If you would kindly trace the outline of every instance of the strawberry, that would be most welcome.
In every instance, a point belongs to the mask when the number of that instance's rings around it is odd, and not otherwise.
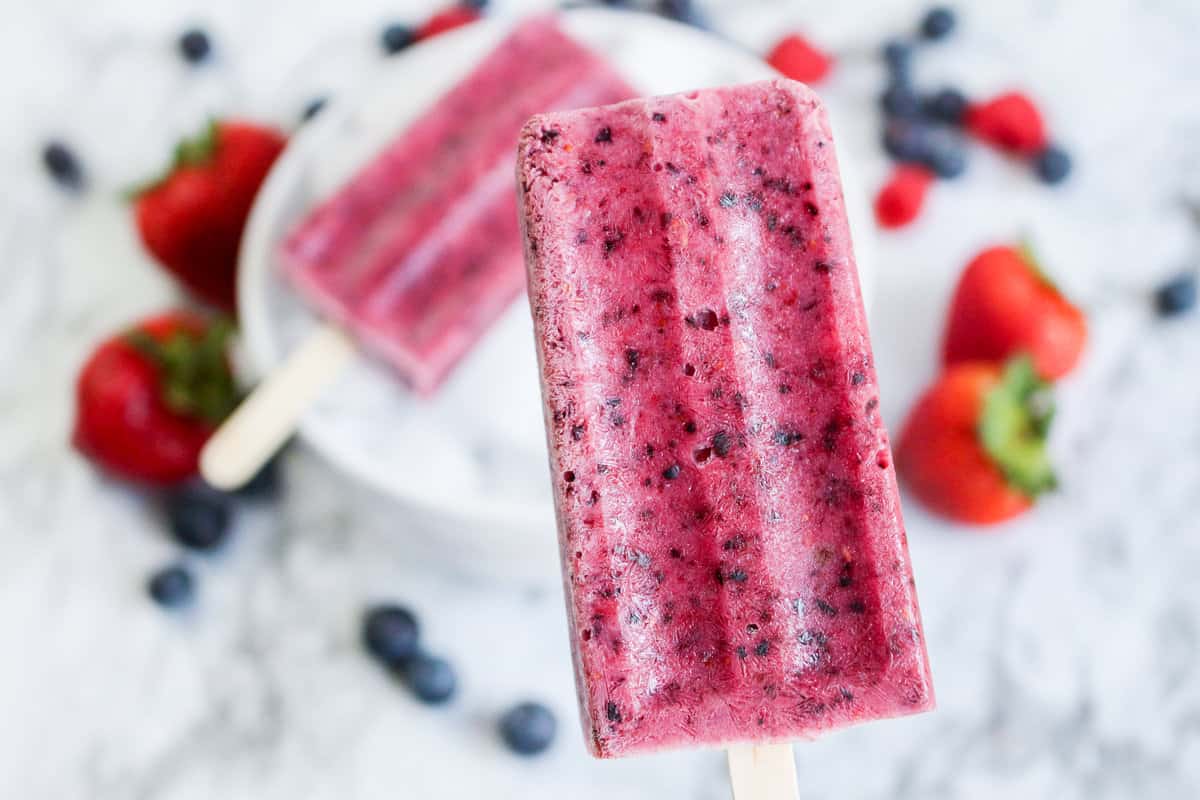
[[[1081,311],[1062,295],[1041,269],[1028,248],[999,246],[985,249],[969,263],[961,276],[953,298],[943,344],[943,362],[948,365],[971,360],[1001,361],[1020,352],[1031,354],[1039,375],[1048,380],[1057,379],[1071,371],[1080,359],[1087,337],[1086,319]]]
[[[997,523],[1027,511],[1039,495],[1055,487],[1056,481],[1046,453],[1045,440],[1053,413],[1048,385],[1039,379],[1029,358],[1019,356],[1004,365],[973,361],[949,367],[913,408],[902,431],[896,453],[897,469],[910,491],[933,511],[955,520],[980,524]]]
[[[901,164],[895,168],[887,183],[882,187],[876,198],[874,208],[877,221],[883,228],[899,228],[911,223],[919,214],[929,187],[934,179],[934,173],[923,167],[906,164]]]
[[[237,258],[241,236],[255,197],[272,164],[285,146],[285,138],[277,131],[249,123],[233,122],[212,122],[200,136],[180,143],[167,175],[136,192],[136,218],[142,241],[160,263],[200,298],[227,311],[234,310]]]
[[[799,34],[789,34],[778,42],[768,55],[766,60],[773,68],[790,79],[807,83],[815,83],[826,77],[833,65],[832,57],[815,46]]]
[[[143,321],[101,344],[90,356],[78,377],[76,391],[76,416],[72,441],[77,450],[114,475],[149,484],[170,486],[196,474],[200,449],[218,424],[236,404],[235,387],[226,356],[226,343],[231,329],[228,323],[185,312],[169,312]]]
[[[461,5],[452,7],[436,13],[424,22],[415,32],[415,40],[421,41],[465,25],[480,19],[481,14],[478,10],[467,5]]]
[[[985,102],[969,105],[964,118],[966,129],[977,138],[1002,150],[1019,155],[1033,156],[1044,150],[1049,142],[1041,113],[1031,99],[1019,92],[1008,92]]]

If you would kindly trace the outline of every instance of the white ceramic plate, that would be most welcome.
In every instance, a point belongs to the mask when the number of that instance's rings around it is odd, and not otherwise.
[[[441,521],[448,548],[468,552],[473,563],[486,562],[509,574],[541,573],[553,552],[553,520],[531,323],[526,302],[520,298],[455,372],[433,401],[411,398],[384,367],[360,357],[302,421],[300,434],[341,469],[405,502],[411,510]],[[513,22],[492,18],[423,43],[388,61],[377,81],[356,96],[333,103],[291,141],[260,194],[243,243],[239,303],[251,364],[263,373],[271,369],[315,327],[316,319],[280,277],[276,256],[279,241],[304,212],[339,185],[489,51]],[[580,9],[563,14],[565,29],[608,58],[642,93],[657,94],[752,81],[774,75],[757,56],[706,33],[645,14],[602,9]],[[869,226],[854,180],[846,180],[859,264],[866,292]]]

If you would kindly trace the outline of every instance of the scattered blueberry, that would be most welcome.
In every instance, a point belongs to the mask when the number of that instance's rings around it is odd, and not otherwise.
[[[706,27],[706,22],[702,15],[691,0],[659,0],[658,9],[661,14],[676,21],[699,27]]]
[[[446,660],[425,654],[418,654],[407,662],[402,669],[401,676],[408,687],[421,701],[431,704],[438,704],[449,700],[457,689],[457,677],[451,665]]]
[[[167,504],[167,514],[172,534],[179,543],[188,548],[205,551],[212,550],[221,545],[228,537],[232,515],[232,507],[229,496],[200,485],[183,488],[169,496]]]
[[[374,607],[368,611],[363,624],[363,638],[365,646],[372,655],[388,666],[397,667],[401,666],[414,657],[418,653],[419,633],[419,626],[415,615],[407,609],[399,606],[389,604]]]
[[[193,64],[198,64],[206,60],[210,56],[212,49],[211,40],[206,32],[197,28],[186,30],[179,38],[178,43],[179,51],[186,62]]]
[[[254,500],[270,500],[275,498],[279,495],[282,484],[281,475],[280,458],[276,456],[267,462],[251,480],[233,493],[239,498]],[[318,112],[325,101],[322,97],[312,103],[305,111],[305,120],[309,119]],[[317,105],[316,111],[312,110],[313,105]]]
[[[1159,287],[1155,293],[1155,303],[1159,314],[1163,316],[1173,316],[1187,312],[1194,308],[1197,302],[1197,275],[1193,270],[1178,275]]]
[[[184,566],[174,565],[163,569],[153,574],[147,583],[147,590],[152,599],[158,604],[164,607],[171,608],[179,607],[191,601],[194,595],[194,581],[192,575]]]
[[[925,98],[923,105],[925,114],[932,119],[939,122],[956,125],[961,123],[967,109],[968,101],[965,95],[959,89],[949,88],[944,88]]]
[[[883,145],[886,152],[896,160],[911,162],[925,162],[929,149],[929,129],[921,123],[907,120],[893,119],[886,125],[883,140]]]
[[[380,41],[382,47],[386,54],[393,55],[400,52],[415,42],[415,33],[412,28],[403,24],[395,23],[389,25],[383,30]]]
[[[883,51],[883,57],[892,81],[896,83],[906,84],[909,82],[912,54],[912,44],[902,40],[889,40],[885,45]]]
[[[929,138],[928,149],[923,160],[926,166],[941,178],[952,179],[960,176],[966,170],[966,160],[965,151],[961,142],[957,138],[944,135],[934,135]]]
[[[956,24],[956,16],[949,7],[939,6],[929,10],[921,21],[920,28],[921,35],[928,40],[940,40],[949,34],[954,28]]]
[[[536,755],[546,750],[554,739],[557,728],[557,721],[552,711],[544,705],[534,702],[523,702],[510,709],[500,718],[499,727],[501,737],[511,750],[522,755]]]
[[[921,106],[919,98],[914,90],[905,84],[892,82],[880,97],[880,105],[886,113],[891,116],[906,118],[917,118],[921,112]]]
[[[304,108],[301,114],[301,121],[306,122],[311,120],[321,112],[327,104],[328,100],[325,96],[312,98]]]
[[[1035,170],[1039,178],[1044,182],[1051,185],[1060,183],[1067,178],[1071,170],[1072,164],[1069,154],[1059,146],[1051,145],[1036,156],[1034,164]]]
[[[42,161],[51,176],[57,183],[65,188],[76,190],[82,187],[84,182],[83,172],[75,153],[63,143],[58,141],[51,141],[46,144],[42,151]]]
[[[489,5],[489,0],[460,0],[460,4],[469,8],[482,11]]]

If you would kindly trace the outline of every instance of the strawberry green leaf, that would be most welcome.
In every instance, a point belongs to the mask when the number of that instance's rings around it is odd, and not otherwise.
[[[216,424],[224,420],[237,404],[238,396],[227,356],[227,344],[234,327],[227,319],[213,320],[201,334],[178,330],[160,340],[142,331],[135,331],[127,335],[128,342],[156,365],[160,374],[162,398],[166,406],[176,414],[197,418]]]
[[[1055,410],[1050,385],[1038,377],[1032,360],[1027,356],[1020,356],[1010,360],[1005,367],[999,383],[985,398],[978,429],[982,446],[1010,483],[1028,496],[1035,497],[1057,487],[1057,481],[1046,450],[1046,439]]]
[[[203,166],[212,159],[219,142],[219,122],[215,119],[210,119],[202,131],[192,137],[183,139],[176,145],[171,162],[165,170],[157,176],[131,187],[122,193],[126,201],[133,201],[157,188],[167,181],[175,171],[183,167]]]
[[[215,152],[219,136],[218,124],[215,119],[210,119],[204,129],[194,137],[182,139],[176,146],[172,168],[201,165],[207,163]]]

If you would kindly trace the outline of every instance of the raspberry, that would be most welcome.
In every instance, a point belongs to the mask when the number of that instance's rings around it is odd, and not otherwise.
[[[1041,114],[1033,102],[1026,96],[1018,92],[1009,92],[982,103],[972,105],[968,107],[965,119],[967,130],[977,138],[998,148],[1015,154],[1033,155],[1042,151],[1048,143],[1045,127]]]
[[[888,181],[881,189],[876,198],[874,207],[876,218],[882,228],[900,228],[910,223],[918,216],[923,204],[928,189],[934,179],[934,174],[926,168],[912,165],[901,165],[896,167]]]
[[[415,33],[415,39],[419,41],[431,38],[437,35],[476,21],[481,15],[479,11],[467,5],[458,6],[436,13],[417,29]]]
[[[816,83],[823,79],[829,72],[833,64],[832,57],[816,47],[799,34],[789,34],[777,43],[767,57],[767,62],[774,68],[788,78],[805,83]]]

